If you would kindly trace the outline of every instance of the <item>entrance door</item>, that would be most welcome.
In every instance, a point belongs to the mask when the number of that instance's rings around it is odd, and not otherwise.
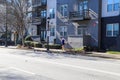
[[[40,30],[40,35],[41,41],[45,41],[46,37],[46,30]]]
[[[45,26],[42,26],[38,25],[37,30],[37,35],[41,36],[40,37],[40,41],[44,41],[42,42],[46,41],[46,31]]]

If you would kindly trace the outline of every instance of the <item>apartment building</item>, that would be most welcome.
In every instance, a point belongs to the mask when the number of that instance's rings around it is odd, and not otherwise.
[[[37,33],[36,35],[40,36],[40,40],[41,39],[40,41],[44,41],[46,40],[46,26],[47,28],[46,24],[47,12],[47,0],[32,0],[32,24],[35,25],[35,26],[37,30],[36,34]]]
[[[98,28],[99,30],[99,1],[101,0],[33,0],[33,24],[37,26],[37,35],[40,35],[41,41],[46,41],[46,32],[49,24],[50,31],[50,36],[49,40],[51,44],[54,43],[60,44],[61,42],[61,37],[63,37],[66,39],[67,45],[66,47],[71,48],[77,48],[82,47],[85,45],[93,46],[98,47],[99,42],[98,38],[99,33]],[[48,25],[48,23],[47,18],[50,17],[50,20]],[[92,4],[95,3],[94,5]]]
[[[120,0],[102,0],[102,18],[101,23],[102,23],[101,27],[102,31],[101,34],[102,32],[102,39],[101,37],[102,41],[102,45],[101,43],[103,49],[109,49],[116,50],[120,50],[119,45],[120,47],[120,41],[119,43],[120,39],[120,35],[119,37],[120,33],[120,27],[119,29],[120,23]]]

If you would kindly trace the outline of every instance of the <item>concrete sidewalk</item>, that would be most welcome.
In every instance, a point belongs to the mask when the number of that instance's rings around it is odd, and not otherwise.
[[[104,52],[105,53],[99,52],[90,52],[78,53],[70,52],[69,50],[69,52],[61,50],[62,49],[50,49],[50,52],[53,53],[57,53],[70,54],[79,55],[93,57],[98,57],[102,58],[115,59],[120,59],[120,54],[111,54]],[[4,46],[0,46],[0,48],[4,48],[13,49],[17,49],[30,50],[39,51],[43,52],[47,52],[46,48],[36,48],[28,49],[24,48],[26,49],[22,48],[18,48],[15,46],[10,46],[6,47]]]

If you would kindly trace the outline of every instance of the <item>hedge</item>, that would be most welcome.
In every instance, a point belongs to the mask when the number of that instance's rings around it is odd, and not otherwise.
[[[31,41],[25,41],[24,44],[26,46],[31,46]]]
[[[25,46],[30,47],[36,47],[41,48],[42,46],[42,44],[38,42],[29,41],[25,41],[24,45],[25,43]]]
[[[31,37],[31,35],[29,35],[25,37],[25,41],[33,41]]]
[[[62,48],[60,44],[53,44],[51,45],[50,43],[49,48],[52,49],[62,49]],[[49,46],[46,44],[43,46],[46,48]]]
[[[42,48],[42,44],[38,42],[31,42],[31,46],[33,47]]]

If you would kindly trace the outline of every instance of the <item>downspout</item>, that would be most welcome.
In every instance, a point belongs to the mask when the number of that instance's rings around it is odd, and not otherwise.
[[[98,47],[100,51],[101,49],[101,36],[102,38],[101,31],[101,21],[102,9],[102,0],[99,0],[98,4],[99,2],[99,6],[97,7],[99,7],[98,14]]]

